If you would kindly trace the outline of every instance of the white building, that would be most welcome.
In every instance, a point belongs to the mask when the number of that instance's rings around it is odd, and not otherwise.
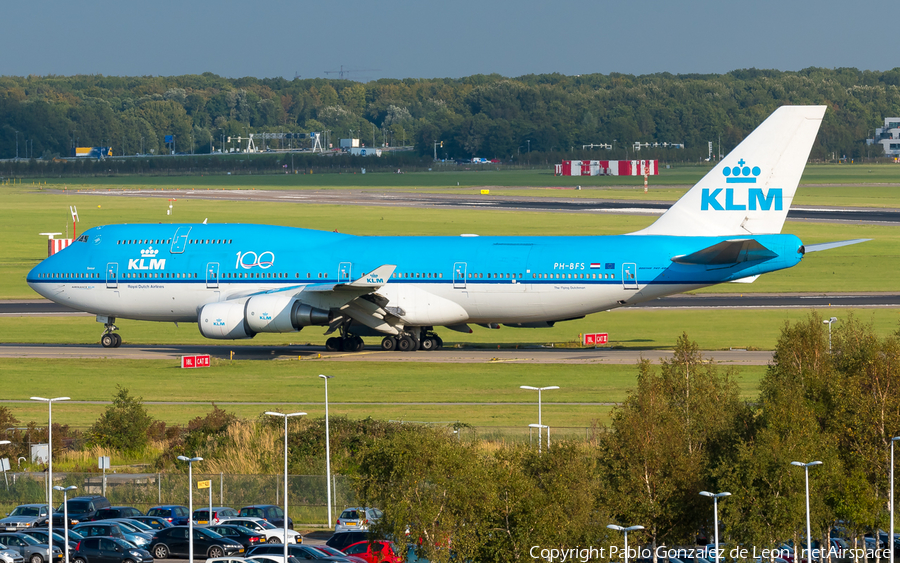
[[[875,129],[875,137],[870,144],[880,144],[883,146],[885,155],[896,157],[900,156],[900,117],[890,117],[884,119],[884,127]]]

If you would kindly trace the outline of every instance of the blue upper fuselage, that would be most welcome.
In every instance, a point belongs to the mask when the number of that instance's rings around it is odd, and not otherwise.
[[[511,278],[537,284],[576,280],[581,284],[621,284],[630,280],[644,284],[709,285],[792,267],[801,260],[801,242],[795,235],[757,235],[742,237],[687,237],[652,235],[627,235],[584,237],[503,237],[485,236],[425,237],[359,236],[279,226],[240,224],[137,224],[95,227],[85,232],[68,248],[44,260],[28,273],[27,282],[35,288],[44,283],[77,283],[83,280],[130,282],[164,280],[168,283],[204,283],[211,279],[234,284],[258,284],[260,280],[284,285],[351,281],[384,264],[397,265],[389,283],[442,284],[462,277],[470,284],[488,284]],[[671,259],[691,254],[719,243],[737,239],[754,239],[775,256],[727,265],[679,264]]]

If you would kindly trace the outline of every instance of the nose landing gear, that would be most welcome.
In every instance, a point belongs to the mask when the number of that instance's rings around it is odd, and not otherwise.
[[[117,348],[122,344],[122,339],[120,335],[114,331],[119,329],[114,325],[115,317],[110,317],[106,319],[104,324],[105,330],[101,337],[101,345],[105,348]],[[97,320],[100,320],[99,316]]]

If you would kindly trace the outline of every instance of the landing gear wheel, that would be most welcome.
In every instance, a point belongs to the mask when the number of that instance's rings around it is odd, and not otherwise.
[[[115,347],[116,340],[114,339],[115,333],[106,333],[101,338],[101,345],[105,348],[111,348]]]
[[[426,338],[421,341],[421,349],[427,351],[431,351],[437,349],[437,342],[432,338]]]
[[[111,333],[112,338],[113,336],[114,342],[112,346],[112,347],[117,348],[122,344],[122,339],[120,335],[116,333]]]
[[[343,342],[343,350],[351,352],[358,352],[363,350],[364,346],[364,342],[361,337],[357,336],[353,336],[346,338]]]
[[[414,340],[409,335],[404,335],[398,339],[397,346],[397,350],[404,352],[412,351],[416,349],[416,344]]]
[[[390,336],[385,336],[381,343],[382,350],[387,351],[392,351],[396,350],[398,346],[398,341],[396,337]]]
[[[331,337],[326,340],[325,346],[327,351],[332,352],[341,351],[343,348],[343,344],[342,339],[335,337]]]

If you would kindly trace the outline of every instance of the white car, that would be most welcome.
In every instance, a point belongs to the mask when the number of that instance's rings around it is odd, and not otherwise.
[[[261,518],[245,517],[240,517],[236,518],[228,518],[219,522],[219,524],[227,524],[243,526],[262,535],[266,538],[266,543],[283,543],[284,532],[283,528],[277,527],[266,520]],[[302,543],[302,538],[301,533],[288,529],[288,543],[294,543],[298,544]]]
[[[18,551],[9,549],[2,549],[0,552],[0,560],[4,563],[24,563],[24,558]]]

